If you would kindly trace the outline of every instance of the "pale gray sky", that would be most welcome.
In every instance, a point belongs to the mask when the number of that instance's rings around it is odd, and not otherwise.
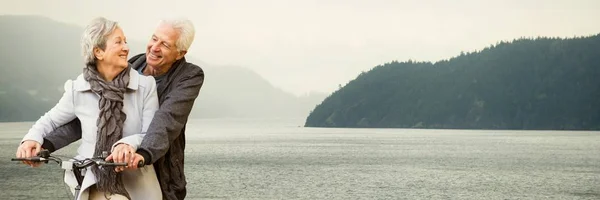
[[[144,41],[149,37],[160,18],[178,16],[186,17],[194,21],[197,31],[196,38],[190,53],[208,63],[216,65],[235,65],[253,69],[276,86],[295,94],[304,94],[311,91],[331,92],[355,77],[362,71],[366,71],[377,65],[396,60],[401,61],[408,60],[435,61],[452,57],[462,52],[478,50],[502,40],[510,40],[521,37],[550,36],[566,37],[591,35],[600,33],[600,0],[499,0],[495,1],[475,0],[258,0],[188,0],[104,0],[100,1],[72,0],[2,0],[0,14],[29,14],[46,16],[56,20],[85,26],[95,16],[102,16],[119,22],[128,37]]]

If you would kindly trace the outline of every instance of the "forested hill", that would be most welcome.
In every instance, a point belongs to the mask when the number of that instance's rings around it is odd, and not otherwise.
[[[558,38],[518,39],[511,42],[501,42],[476,52],[464,53],[456,57],[434,63],[428,62],[393,62],[378,66],[362,74],[331,95],[315,108],[307,118],[305,127],[372,127],[478,129],[595,130],[600,130],[600,35],[564,39]]]

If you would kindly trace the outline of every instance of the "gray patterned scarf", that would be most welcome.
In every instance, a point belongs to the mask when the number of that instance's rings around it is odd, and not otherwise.
[[[123,126],[127,115],[122,111],[124,95],[126,91],[130,76],[129,75],[130,70],[127,68],[117,75],[112,82],[108,82],[103,79],[98,72],[96,66],[88,65],[84,70],[84,79],[89,82],[92,91],[100,96],[98,105],[100,110],[97,122],[98,131],[97,132],[97,140],[95,148],[94,157],[101,156],[103,151],[110,152],[112,145],[123,137]],[[113,167],[106,167],[100,168],[93,165],[92,170],[97,180],[96,186],[99,191],[107,192],[109,194],[119,194],[131,198],[125,189],[122,179],[121,174],[115,172]]]

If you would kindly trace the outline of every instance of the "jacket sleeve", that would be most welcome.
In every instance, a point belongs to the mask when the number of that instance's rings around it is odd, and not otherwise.
[[[165,155],[169,148],[170,144],[180,135],[183,128],[187,122],[188,117],[192,109],[194,102],[198,95],[204,81],[204,73],[200,67],[195,66],[196,70],[187,73],[185,77],[172,83],[177,85],[165,96],[163,101],[151,122],[147,133],[137,152],[144,156],[147,164],[153,163]]]
[[[74,112],[73,103],[73,95],[72,82],[73,81],[69,80],[65,83],[64,88],[65,92],[59,101],[52,109],[47,112],[39,119],[35,123],[32,127],[24,137],[22,141],[31,140],[36,141],[43,145],[44,141],[44,137],[49,133],[61,126],[71,121],[76,117]]]
[[[142,115],[141,117],[142,127],[141,133],[128,136],[123,138],[118,141],[112,146],[111,151],[112,152],[116,146],[121,143],[127,144],[134,148],[134,149],[138,149],[139,145],[141,144],[144,137],[153,118],[156,111],[158,110],[159,106],[157,92],[155,79],[152,77],[146,77],[147,85],[151,86],[146,89],[143,102]]]
[[[44,143],[42,144],[42,148],[49,150],[51,153],[62,148],[82,138],[82,134],[81,123],[77,117],[75,119],[68,123],[64,125],[59,127],[53,131],[47,134],[44,138]]]

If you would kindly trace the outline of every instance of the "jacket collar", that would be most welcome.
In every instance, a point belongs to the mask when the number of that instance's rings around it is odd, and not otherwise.
[[[183,58],[175,62],[171,68],[164,75],[163,79],[162,84],[161,84],[157,86],[157,90],[159,98],[161,98],[161,97],[164,92],[169,86],[173,81],[173,79],[177,76],[187,63],[186,59],[184,56]],[[137,70],[146,65],[146,55],[147,54],[143,53],[135,56],[130,59],[129,58],[129,63],[131,63],[133,69]]]
[[[126,70],[130,70],[130,79],[127,88],[133,90],[137,90],[139,86],[139,77],[140,79],[138,72],[129,66]],[[75,81],[76,84],[74,84],[75,88],[75,90],[80,92],[92,90],[90,85],[89,82],[84,79],[83,74],[80,74]]]
[[[133,69],[138,70],[143,67],[146,66],[146,54],[144,53],[140,54],[139,54],[129,59],[128,62],[132,64],[130,65]],[[172,64],[174,65],[164,74],[166,75],[173,74],[178,68],[182,68],[179,66],[185,65],[187,62],[185,57],[184,57],[179,60]]]

